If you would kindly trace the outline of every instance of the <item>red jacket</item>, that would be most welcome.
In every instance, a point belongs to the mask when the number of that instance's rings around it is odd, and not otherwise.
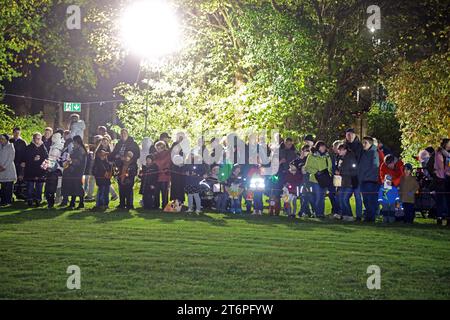
[[[299,171],[296,172],[296,174],[293,174],[288,171],[285,175],[284,177],[284,181],[287,185],[288,184],[289,193],[294,194],[298,193],[297,192],[297,188],[296,187],[301,185],[303,182],[303,174]]]
[[[390,169],[384,162],[381,164],[379,172],[380,172],[379,177],[381,182],[383,182],[386,175],[390,175],[392,178],[392,182],[394,186],[398,187],[400,183],[401,178],[403,175],[403,169],[404,165],[402,161],[398,160],[395,165],[394,169]]]
[[[156,153],[154,161],[158,168],[159,173],[158,176],[158,182],[170,182],[170,178],[171,176],[170,172],[171,160],[171,153],[169,150],[165,150],[159,153]]]

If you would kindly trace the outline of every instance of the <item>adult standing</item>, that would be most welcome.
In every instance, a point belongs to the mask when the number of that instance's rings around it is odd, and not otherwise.
[[[338,196],[340,206],[342,213],[343,220],[348,221],[353,221],[353,216],[349,200],[353,192],[354,184],[355,179],[358,173],[356,157],[351,150],[348,149],[348,145],[344,144],[340,144],[338,147],[339,157],[337,161],[337,165],[336,169],[335,174],[341,177],[341,186],[339,187]],[[335,213],[335,216],[340,218],[341,215]]]
[[[447,138],[442,140],[440,146],[435,152],[434,165],[434,175],[436,196],[437,222],[441,226],[443,219],[447,218],[447,227],[450,227],[450,139]]]
[[[118,207],[120,209],[126,209],[124,208],[133,209],[133,197],[129,193],[129,189],[134,187],[134,180],[138,171],[137,162],[140,156],[140,150],[138,145],[135,141],[133,137],[129,136],[129,132],[126,128],[122,128],[120,134],[120,139],[109,156],[108,159],[113,162],[117,168],[124,168],[124,159],[128,160],[127,155],[132,155],[125,165],[129,174],[126,180],[127,184],[122,184],[121,179],[119,179],[119,195],[120,203]]]
[[[10,140],[14,147],[15,151],[14,163],[16,171],[17,178],[15,194],[16,194],[16,197],[23,197],[22,192],[22,185],[23,181],[24,169],[22,165],[25,156],[25,152],[27,144],[21,137],[21,128],[17,127],[13,129],[13,136]]]
[[[162,209],[164,209],[168,202],[168,190],[171,176],[170,172],[171,158],[171,152],[167,148],[167,144],[163,141],[158,141],[155,145],[156,148],[155,161],[154,161],[158,168],[159,173],[158,174],[156,192],[155,203],[155,207],[159,209],[160,201],[160,196],[162,199]]]
[[[325,199],[325,195],[332,182],[331,178],[332,172],[332,162],[326,146],[324,142],[319,140],[316,143],[312,154],[309,155],[306,160],[305,169],[310,175],[310,180],[314,197],[313,205],[316,217],[320,218],[324,218]]]
[[[62,195],[67,198],[72,197],[69,205],[69,209],[75,208],[76,197],[79,197],[79,204],[77,208],[78,209],[84,208],[84,201],[83,176],[86,167],[87,157],[87,151],[84,145],[83,141],[81,137],[77,135],[73,137],[73,148],[69,155],[69,158],[67,162],[63,172],[62,183]]]
[[[379,176],[378,174],[379,170],[379,158],[377,148],[374,144],[374,138],[367,136],[363,138],[363,149],[358,166],[358,180],[363,198],[364,204],[366,210],[364,220],[368,222],[372,222],[375,221],[375,217],[378,205],[377,193],[379,188],[378,182]]]
[[[0,206],[4,206],[12,204],[13,185],[17,178],[16,170],[14,164],[15,150],[13,145],[9,141],[9,137],[7,134],[0,135],[0,195]]]
[[[348,149],[352,151],[355,156],[358,163],[359,163],[363,148],[362,144],[359,138],[355,133],[355,130],[352,128],[348,128],[345,133],[345,139],[344,143],[347,145]],[[353,194],[355,199],[356,221],[361,221],[362,217],[362,198],[361,194],[360,183],[356,184],[358,185],[353,190]]]
[[[27,202],[30,207],[34,202],[36,206],[39,206],[42,200],[43,185],[45,181],[46,177],[46,171],[42,168],[42,164],[48,157],[48,153],[46,148],[42,141],[42,135],[38,133],[33,134],[32,142],[26,147],[24,160],[25,166],[24,180],[26,181],[27,189]]]
[[[52,144],[52,140],[53,130],[51,127],[46,127],[48,128],[45,128],[44,134],[42,138],[43,143],[47,150],[47,152],[49,152]]]

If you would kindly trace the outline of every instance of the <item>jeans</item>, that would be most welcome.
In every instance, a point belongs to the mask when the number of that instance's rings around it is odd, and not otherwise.
[[[314,206],[313,205],[311,186],[310,182],[306,182],[300,186],[300,199],[301,205],[299,213],[299,215],[310,215],[311,213],[310,207]]]
[[[217,196],[216,209],[221,213],[225,213],[227,209],[227,205],[229,196],[228,193],[224,192],[225,193],[219,193]]]
[[[263,211],[263,193],[260,191],[255,191],[254,193],[253,200],[254,206],[254,210]]]
[[[362,218],[362,204],[363,204],[361,192],[361,185],[356,188],[353,189],[354,199],[355,197],[355,203],[356,217],[361,218]]]
[[[27,201],[42,201],[42,195],[43,187],[44,183],[42,182],[31,181],[27,181]]]
[[[84,178],[84,189],[87,198],[93,198],[94,194],[95,182],[95,177],[92,175],[85,175]]]
[[[14,184],[12,181],[10,182],[1,182],[0,185],[0,205],[7,205],[12,203],[13,188]]]
[[[404,213],[405,214],[404,218],[404,222],[407,223],[412,223],[414,222],[415,214],[415,208],[414,203],[405,203],[405,202],[401,205],[403,205]]]
[[[324,217],[325,199],[326,192],[327,188],[324,188],[320,187],[318,183],[312,183],[312,188],[314,196],[314,200],[313,204],[314,210],[316,217]]]
[[[108,184],[104,184],[106,185],[102,185],[98,186],[97,197],[96,202],[96,206],[99,207],[108,207],[109,203],[109,195],[110,185]]]
[[[350,203],[350,198],[353,193],[353,188],[349,187],[340,187],[338,193],[339,204],[341,209],[341,212],[343,216],[348,216],[352,217],[353,216]]]
[[[191,210],[193,210],[194,200],[195,202],[195,206],[197,211],[200,211],[201,209],[201,202],[200,198],[199,193],[196,193],[192,194],[188,194],[188,208]]]
[[[337,193],[337,188],[333,186],[332,186],[328,189],[329,193],[329,197],[332,207],[332,213],[335,214],[340,213],[341,209],[340,206],[340,202]]]
[[[242,212],[241,201],[241,197],[237,198],[239,199],[231,199],[231,212],[234,213],[240,213]]]
[[[365,220],[370,221],[375,221],[376,213],[377,213],[378,199],[378,190],[379,188],[378,183],[372,182],[362,182],[360,187],[363,198],[365,209]]]

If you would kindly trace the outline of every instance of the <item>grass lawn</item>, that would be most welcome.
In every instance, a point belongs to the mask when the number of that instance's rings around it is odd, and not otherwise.
[[[53,299],[421,299],[450,299],[450,229],[436,226],[429,220],[419,219],[414,226],[377,224],[369,225],[329,220],[301,219],[290,220],[285,217],[255,217],[244,215],[237,216],[212,213],[195,216],[178,213],[149,212],[139,209],[128,212],[111,209],[107,212],[30,209],[20,202],[13,207],[0,209],[0,299]],[[68,290],[66,286],[68,265],[78,265],[81,269],[81,290]],[[381,290],[367,290],[367,267],[374,264],[381,268]]]

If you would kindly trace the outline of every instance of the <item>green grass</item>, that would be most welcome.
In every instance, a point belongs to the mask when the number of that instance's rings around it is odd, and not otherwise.
[[[106,212],[29,209],[21,202],[12,207],[0,210],[0,298],[7,299],[221,299],[450,299],[450,229],[433,225],[431,220],[419,219],[415,226],[347,223],[329,220],[301,219],[290,220],[285,217],[267,217],[237,216],[211,213],[195,216],[178,213],[149,212],[139,209],[128,212],[112,210]],[[67,290],[66,285],[68,265],[78,265],[81,269],[81,290]],[[381,290],[367,290],[367,267],[374,264],[381,268]]]

